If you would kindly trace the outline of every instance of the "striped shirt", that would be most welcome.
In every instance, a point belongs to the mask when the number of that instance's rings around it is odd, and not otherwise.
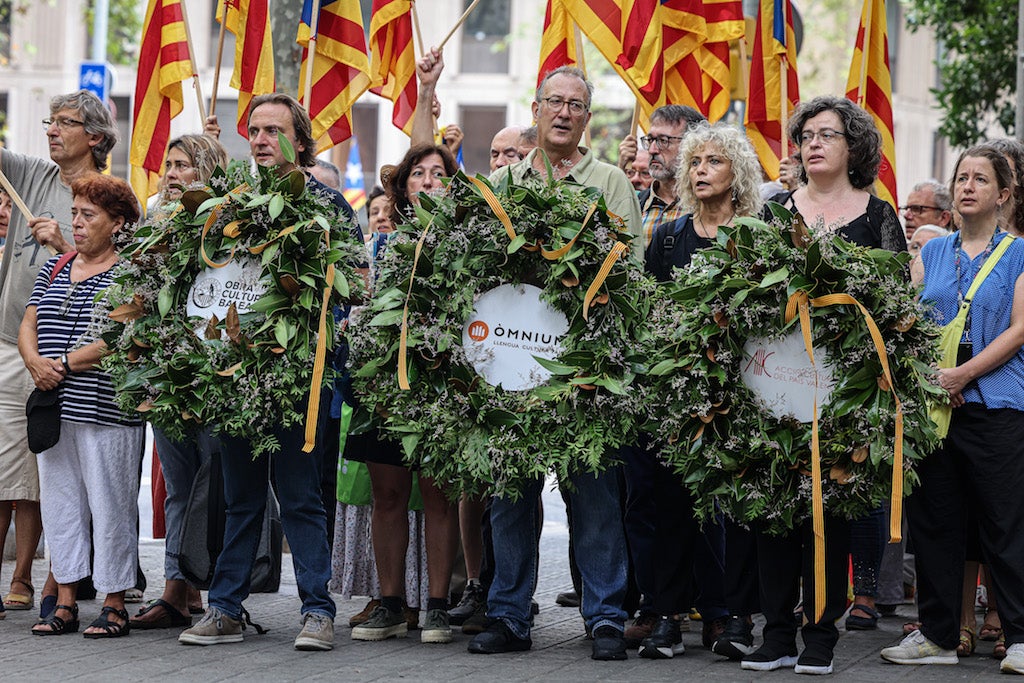
[[[111,284],[112,270],[97,274],[85,280],[73,283],[70,278],[71,261],[58,273],[51,284],[50,277],[59,257],[54,257],[47,261],[37,276],[28,305],[36,307],[38,350],[43,357],[53,358],[96,341],[90,328],[96,296]],[[69,373],[61,384],[61,418],[70,422],[106,425],[138,425],[142,422],[137,415],[127,415],[121,412],[115,401],[115,392],[108,374],[95,369]]]

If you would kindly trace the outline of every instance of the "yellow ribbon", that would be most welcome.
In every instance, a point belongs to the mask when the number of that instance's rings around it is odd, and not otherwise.
[[[589,309],[594,298],[610,272],[615,263],[622,254],[627,248],[626,244],[620,242],[616,242],[605,259],[598,273],[585,294],[583,305],[583,316],[584,320],[588,320]]]
[[[329,300],[335,277],[335,268],[333,264],[329,264],[326,270],[326,281],[322,296],[322,303],[320,317],[318,325],[318,334],[315,347],[313,373],[310,389],[304,437],[305,441],[302,450],[307,453],[312,452],[316,443],[317,427],[322,389],[322,382],[326,361],[327,316],[329,312]],[[330,245],[329,232],[325,230],[324,234],[329,249]]]
[[[866,308],[853,297],[845,293],[833,294],[809,299],[805,291],[797,291],[791,295],[786,305],[785,320],[787,325],[798,313],[806,351],[810,360],[814,364],[809,306],[822,308],[834,305],[856,305],[864,317],[882,368],[882,376],[886,383],[886,388],[892,392],[896,407],[895,424],[895,441],[893,462],[890,533],[892,542],[900,541],[901,534],[903,475],[903,421],[902,404],[896,394],[883,339],[877,325]],[[824,512],[818,423],[817,372],[812,417],[812,524],[814,535],[815,623],[823,618],[826,600],[825,567]]]

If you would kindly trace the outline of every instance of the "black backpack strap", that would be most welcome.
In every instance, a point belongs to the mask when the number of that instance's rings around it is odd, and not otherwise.
[[[662,239],[661,250],[661,269],[667,278],[670,276],[673,265],[673,254],[680,241],[680,238],[685,228],[692,219],[691,215],[688,214],[681,219],[674,221],[673,226],[671,231],[666,230]]]

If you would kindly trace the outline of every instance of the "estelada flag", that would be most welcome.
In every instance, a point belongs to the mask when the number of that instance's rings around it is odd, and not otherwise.
[[[392,120],[393,124],[407,134],[411,134],[413,114],[417,104],[417,86],[411,12],[411,3],[407,0],[373,0],[370,30],[370,91],[394,102]]]
[[[747,134],[757,153],[761,164],[770,179],[778,179],[780,160],[790,154],[784,125],[799,100],[799,92],[796,57],[796,45],[790,0],[761,0],[758,14],[752,60],[745,121]]]
[[[646,127],[652,111],[665,103],[664,80],[663,40],[659,0],[563,0],[565,7],[582,31],[601,52],[634,93],[641,107],[641,123]]]
[[[150,0],[146,12],[140,47],[129,158],[130,166],[130,183],[144,211],[149,197],[156,194],[170,136],[170,120],[183,109],[183,96],[181,82],[193,75],[180,0]]]
[[[349,138],[352,134],[350,112],[355,102],[370,86],[369,65],[361,13],[358,3],[341,0],[327,0],[321,2],[314,36],[312,18],[313,0],[305,0],[296,41],[304,47],[299,86],[300,101],[306,106],[311,120],[313,137],[318,143],[318,151],[322,151]],[[310,42],[315,38],[315,47],[310,102],[305,102]]]
[[[540,51],[540,57],[537,81],[538,87],[546,74],[562,66],[577,66],[577,60],[573,21],[566,10],[562,0],[548,0],[545,15]]]
[[[268,6],[268,0],[229,0],[225,3],[218,2],[216,19],[224,23],[224,4],[227,8],[226,29],[235,35],[235,54],[230,86],[238,90],[237,129],[241,136],[248,138],[247,127],[249,105],[252,97],[275,92],[275,72]]]
[[[863,8],[846,89],[846,97],[865,109],[871,115],[882,138],[882,160],[875,189],[879,197],[897,208],[897,190],[895,168],[895,154],[891,80],[888,54],[886,13],[884,0],[865,0]]]

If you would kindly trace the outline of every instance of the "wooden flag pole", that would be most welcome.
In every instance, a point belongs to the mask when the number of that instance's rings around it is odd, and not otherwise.
[[[781,110],[780,114],[781,136],[781,148],[782,158],[789,157],[789,146],[787,133],[788,121],[788,60],[784,55],[780,61],[780,98]]]
[[[465,21],[470,13],[473,11],[480,1],[481,0],[474,0],[465,11],[438,46],[438,50],[443,49],[443,47],[456,31]]]
[[[216,103],[221,67],[221,63],[227,23],[229,0],[224,0],[223,5],[223,14],[219,34],[214,76],[210,101],[209,116],[215,116]]]
[[[207,117],[205,103],[202,95],[198,72],[196,66],[196,61],[194,55],[194,51],[188,19],[186,11],[186,2],[180,2],[183,22],[185,30],[190,62],[193,73],[193,83],[201,119],[205,123]]]
[[[747,42],[746,31],[743,36],[738,40],[741,86],[741,91],[749,101],[749,75],[750,65],[747,53]]]
[[[425,51],[422,40],[422,33],[420,28],[417,9],[415,0],[410,0],[411,13],[413,22],[414,35],[420,58],[425,55]]]
[[[641,105],[639,99],[637,99],[634,108],[629,131],[629,135],[636,135],[637,129],[638,129],[641,112]]]
[[[3,188],[10,196],[14,204],[20,211],[27,222],[32,221],[35,217],[1,169],[0,171],[0,184]],[[51,255],[57,255],[57,250],[51,245],[45,245]]]
[[[574,40],[577,58],[577,64],[586,76],[586,68],[583,48],[582,33],[577,23],[573,19]],[[591,146],[591,136],[588,122],[584,130],[584,134],[585,146],[589,149]]]
[[[310,22],[310,36],[307,48],[304,96],[303,102],[308,112],[312,113],[311,100],[313,81],[313,69],[316,50],[316,44],[320,6],[320,0],[313,0]]]
[[[864,38],[862,46],[862,56],[860,68],[860,76],[858,82],[857,104],[863,108],[866,98],[867,80],[868,76],[867,69],[869,55],[871,35],[871,29],[873,13],[872,0],[865,0],[864,11]]]

